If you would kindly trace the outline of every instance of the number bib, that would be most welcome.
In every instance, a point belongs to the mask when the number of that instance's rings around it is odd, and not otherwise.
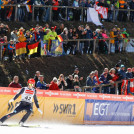
[[[31,90],[27,88],[25,88],[25,90],[23,94],[22,93],[21,98],[22,96],[21,101],[23,101],[27,102],[32,103],[32,100],[35,92],[34,89],[31,89]]]

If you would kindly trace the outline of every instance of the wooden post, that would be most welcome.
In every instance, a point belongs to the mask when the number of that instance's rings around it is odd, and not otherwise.
[[[116,82],[115,85],[115,94],[119,95],[117,94],[118,86],[118,82]]]
[[[80,46],[80,41],[78,41],[77,49],[79,52]]]
[[[93,46],[93,53],[95,53],[96,45],[96,39],[94,39],[93,42],[94,43]]]
[[[67,22],[68,19],[67,8],[66,6],[65,11],[66,17],[65,18]]]
[[[15,9],[15,21],[17,21],[17,16],[18,10],[18,6],[16,4]]]
[[[114,9],[113,20],[114,23],[115,21],[115,15],[116,9]]]
[[[108,53],[109,55],[111,50],[110,47],[111,49],[110,44],[110,38],[108,41]]]
[[[84,8],[82,6],[81,11],[81,20],[83,23],[83,12]]]
[[[49,17],[50,22],[52,22],[52,7],[50,7],[50,17],[49,15],[50,19]],[[58,16],[57,15],[57,17],[58,17]]]
[[[2,44],[0,44],[0,61],[2,61]]]
[[[33,4],[32,11],[32,22],[34,22],[34,10],[35,6]]]

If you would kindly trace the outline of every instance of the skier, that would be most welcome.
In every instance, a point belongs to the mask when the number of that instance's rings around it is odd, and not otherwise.
[[[19,123],[20,126],[25,126],[23,125],[24,123],[28,118],[32,112],[33,108],[32,107],[32,101],[34,97],[34,100],[35,104],[38,109],[38,110],[42,115],[42,111],[40,110],[36,94],[36,89],[34,88],[35,86],[35,80],[33,79],[29,79],[28,82],[28,87],[23,87],[18,94],[16,94],[14,98],[10,100],[9,99],[9,103],[13,102],[14,101],[21,95],[21,100],[19,104],[20,105],[16,107],[13,112],[10,113],[6,115],[0,119],[0,124],[1,126],[3,122],[8,119],[14,115],[15,115],[22,111],[22,110],[26,110],[26,114],[23,117]]]

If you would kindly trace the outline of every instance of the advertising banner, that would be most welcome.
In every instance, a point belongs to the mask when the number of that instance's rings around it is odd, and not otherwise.
[[[54,121],[58,121],[64,123],[81,124],[83,124],[84,112],[85,100],[83,99],[71,99],[65,98],[67,99],[61,98],[52,98],[50,97],[45,99],[44,111],[45,115],[44,113],[45,120]]]
[[[134,122],[134,104],[131,102],[112,101],[96,100],[92,100],[86,99],[85,102],[85,106],[84,119],[84,123],[87,124],[133,124]]]

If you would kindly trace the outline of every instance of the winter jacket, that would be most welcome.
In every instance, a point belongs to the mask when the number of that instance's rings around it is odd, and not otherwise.
[[[50,84],[49,89],[49,90],[53,90],[60,91],[60,90],[57,83],[56,83],[52,81]]]

